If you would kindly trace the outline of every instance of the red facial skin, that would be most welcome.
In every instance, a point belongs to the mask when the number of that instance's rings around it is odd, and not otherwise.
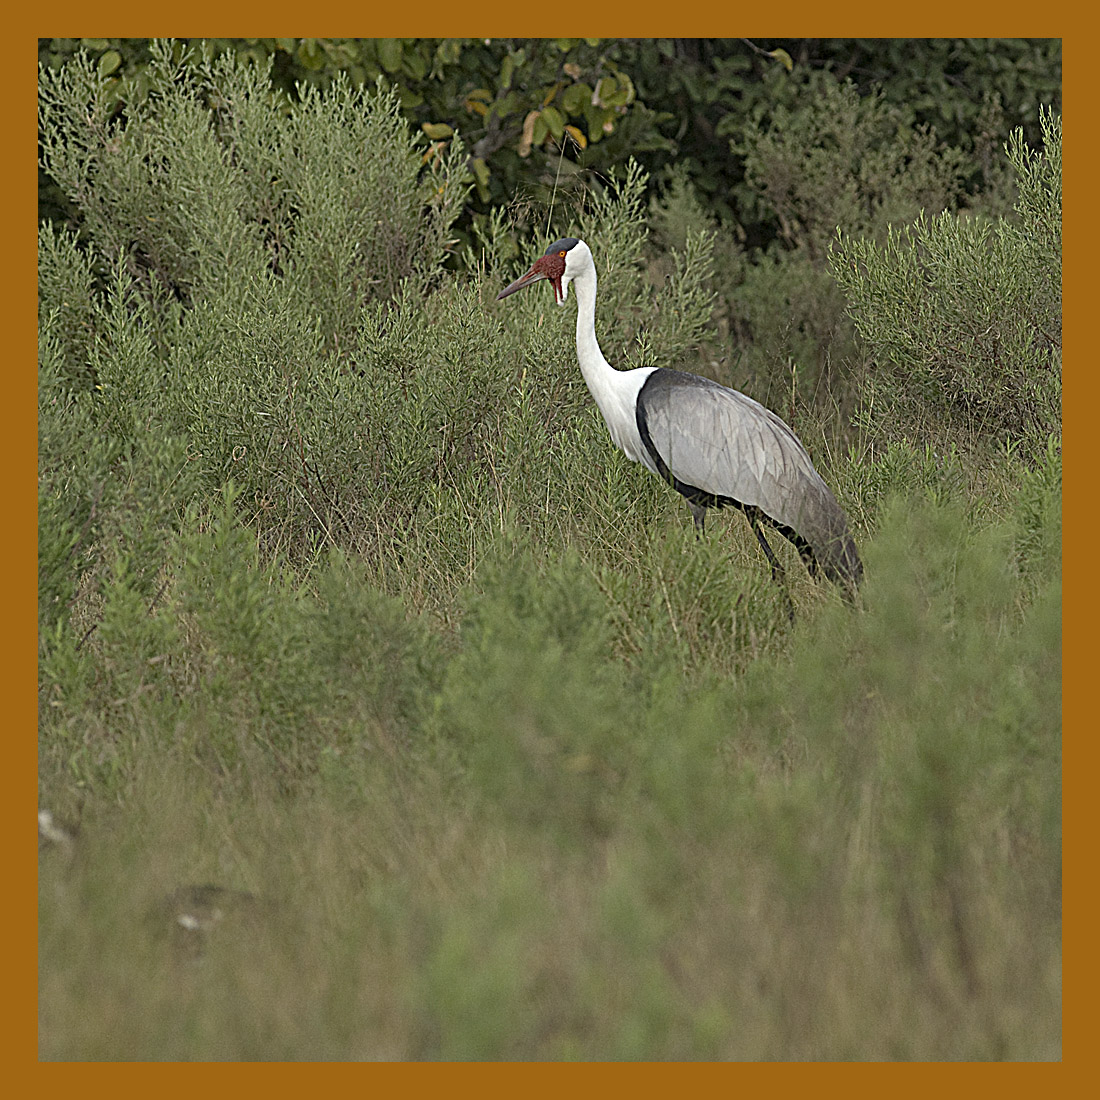
[[[552,284],[556,302],[560,303],[565,300],[561,282],[565,269],[565,251],[540,257],[528,272],[515,281],[498,294],[497,301],[542,279],[548,279]]]

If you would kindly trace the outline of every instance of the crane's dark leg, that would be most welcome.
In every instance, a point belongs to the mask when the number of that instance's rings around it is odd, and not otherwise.
[[[787,607],[789,621],[793,626],[794,620],[794,607],[785,583],[785,570],[774,554],[761,528],[759,520],[759,512],[756,508],[746,509],[746,514],[752,529],[770,564],[773,578],[782,590]]]
[[[774,554],[760,526],[757,510],[753,509],[747,512],[751,527],[770,564],[773,578],[776,582],[782,584],[785,578],[785,570]]]
[[[706,507],[698,504],[688,499],[687,502],[693,518],[695,530],[697,537],[702,537],[704,534],[704,528],[706,511]]]

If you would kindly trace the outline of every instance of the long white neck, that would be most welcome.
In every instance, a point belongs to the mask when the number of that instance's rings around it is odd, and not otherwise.
[[[601,409],[605,410],[602,397],[614,389],[616,378],[620,373],[606,361],[599,346],[595,331],[595,311],[597,279],[594,267],[590,267],[573,280],[578,305],[576,336],[576,345],[579,364],[586,382]]]
[[[614,442],[633,461],[645,461],[645,452],[636,426],[635,403],[639,389],[653,368],[640,368],[622,371],[614,369],[603,356],[595,332],[595,310],[597,279],[594,266],[590,266],[573,280],[578,306],[576,337],[577,356],[583,377],[604,418]]]

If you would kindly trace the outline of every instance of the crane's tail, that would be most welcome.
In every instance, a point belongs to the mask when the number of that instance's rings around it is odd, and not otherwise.
[[[864,569],[844,512],[829,489],[818,475],[815,479],[817,492],[810,492],[804,497],[798,527],[801,537],[810,547],[817,564],[828,579],[838,586],[848,602],[854,604],[863,576]]]
[[[763,517],[796,547],[810,574],[816,578],[819,570],[831,581],[839,587],[846,601],[854,605],[863,574],[863,566],[854,542],[849,533],[842,513],[837,506],[835,517],[839,522],[830,534],[817,537],[811,541],[791,528],[768,517]]]
[[[854,605],[863,576],[863,565],[854,542],[845,528],[843,534],[836,536],[816,549],[815,553],[826,576],[839,587],[846,601]]]

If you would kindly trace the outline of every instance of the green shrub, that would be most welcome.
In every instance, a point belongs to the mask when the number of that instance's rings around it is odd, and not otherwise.
[[[931,129],[911,126],[905,106],[888,102],[881,91],[861,97],[851,82],[840,83],[823,71],[799,79],[797,96],[779,94],[775,103],[761,105],[748,121],[728,120],[740,137],[732,147],[744,160],[745,182],[752,198],[740,216],[743,221],[768,219],[775,223],[776,239],[752,254],[738,276],[727,279],[724,305],[741,353],[739,373],[748,375],[754,396],[766,403],[775,401],[794,373],[800,402],[820,408],[833,399],[849,405],[845,362],[855,355],[854,332],[844,309],[844,297],[828,270],[829,245],[838,228],[851,235],[883,239],[889,225],[905,224],[925,208],[937,211],[954,207],[960,191],[964,157],[958,149],[941,145]]]
[[[369,552],[384,575],[393,557],[422,552],[454,567],[454,541],[486,521],[487,508],[545,515],[571,507],[589,475],[573,449],[578,416],[589,420],[588,449],[608,453],[593,431],[599,422],[573,364],[571,327],[535,293],[514,310],[485,309],[483,285],[467,279],[440,283],[446,232],[463,194],[456,152],[422,166],[389,93],[354,91],[340,79],[325,94],[310,88],[292,110],[264,86],[264,73],[227,57],[212,60],[157,44],[149,70],[149,95],[116,120],[101,119],[98,143],[78,126],[82,111],[106,98],[102,78],[86,60],[42,77],[46,159],[87,213],[88,246],[44,228],[42,308],[65,342],[63,361],[86,362],[99,387],[93,403],[97,428],[111,446],[131,446],[149,430],[186,441],[187,486],[197,478],[210,493],[231,477],[267,548],[306,561],[324,544]],[[707,238],[692,238],[660,297],[646,284],[642,268],[644,174],[634,165],[575,214],[602,259],[601,330],[611,355],[630,363],[640,333],[640,353],[677,358],[695,346],[709,318]],[[502,472],[520,468],[499,458],[499,442],[526,452],[543,471],[568,460],[580,482],[552,479],[552,500]],[[500,247],[486,259],[485,280],[507,281]],[[183,200],[192,191],[228,200],[228,212]],[[87,300],[95,336],[70,317],[73,303]],[[165,256],[161,279],[151,278],[143,256]],[[108,193],[126,178],[125,209]],[[666,304],[659,324],[648,327],[655,299]],[[90,289],[87,257],[94,257],[100,273]]]
[[[1061,120],[1049,112],[1043,114],[1044,153],[1029,152],[1018,135],[1007,150],[1020,182],[1017,221],[970,219],[946,213],[918,220],[913,226],[891,232],[883,245],[840,232],[832,256],[833,272],[848,298],[849,309],[874,362],[864,381],[867,405],[875,408],[875,431],[935,442],[957,439],[966,446],[1017,443],[1030,457],[1035,455],[1061,424]]]
[[[1048,439],[1045,452],[1035,467],[1026,473],[1016,504],[1016,518],[1018,529],[1016,544],[1019,567],[1024,577],[1032,581],[1060,571],[1062,542],[1061,508],[1062,504],[1062,462],[1060,444],[1054,436]]]
[[[173,434],[159,413],[164,391],[148,337],[147,308],[130,293],[131,279],[118,271],[107,295],[95,294],[89,304],[87,344],[65,345],[64,310],[54,307],[41,321],[39,353],[39,478],[40,646],[72,615],[78,623],[87,600],[78,600],[78,591],[94,591],[119,553],[129,561],[134,580],[149,600],[159,584],[158,572],[182,509],[199,487],[193,466],[188,462],[186,441]],[[64,301],[67,283],[47,266],[41,288],[41,301]],[[47,245],[75,257],[71,238],[54,238],[44,229]]]

